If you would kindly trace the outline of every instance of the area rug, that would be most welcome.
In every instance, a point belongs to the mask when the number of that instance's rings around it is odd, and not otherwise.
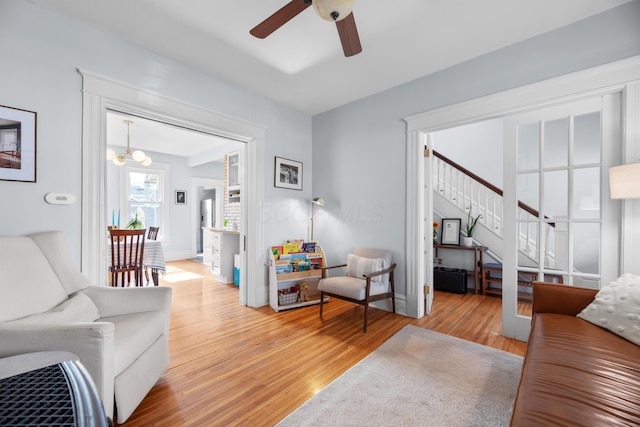
[[[377,349],[330,384],[280,422],[278,427],[325,426],[503,426],[508,425],[522,365],[523,358],[506,352],[414,326],[408,324]]]

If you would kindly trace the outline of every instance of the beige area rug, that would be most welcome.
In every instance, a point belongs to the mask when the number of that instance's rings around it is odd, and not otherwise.
[[[509,423],[512,405],[519,379],[523,358],[506,352],[414,326],[407,325],[377,349],[330,384],[279,423],[277,427],[326,426],[340,427],[349,426],[505,426]]]

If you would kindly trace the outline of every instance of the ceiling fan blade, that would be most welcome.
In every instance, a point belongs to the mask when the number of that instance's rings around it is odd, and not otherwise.
[[[337,28],[345,56],[348,57],[361,53],[362,49],[354,17],[353,12],[342,20],[336,22]]]
[[[258,38],[264,39],[307,8],[312,5],[311,1],[299,0],[292,0],[280,9],[250,31],[250,34]]]

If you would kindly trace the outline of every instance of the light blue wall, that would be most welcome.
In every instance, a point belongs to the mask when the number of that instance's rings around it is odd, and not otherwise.
[[[80,198],[82,182],[81,158],[82,134],[82,79],[77,69],[82,68],[134,86],[149,90],[215,111],[255,123],[267,129],[265,177],[265,198],[267,206],[286,206],[290,212],[311,198],[311,117],[283,106],[273,101],[200,72],[32,4],[25,0],[1,0],[0,5],[0,104],[37,112],[37,183],[21,183],[0,181],[0,235],[20,235],[50,229],[62,229],[66,234],[75,260],[80,264],[81,200],[70,206],[54,206],[44,203],[44,195],[49,192],[69,192]],[[304,162],[304,191],[281,190],[273,187],[274,159],[276,155]],[[264,239],[267,245],[287,238],[306,237],[308,221],[287,214],[278,218],[266,216]]]
[[[399,265],[398,278],[399,292],[404,294],[406,191],[406,130],[404,117],[450,105],[640,54],[640,1],[634,1],[604,13],[482,56],[384,92],[313,117],[314,196],[323,196],[327,202],[322,220],[316,221],[315,235],[324,245],[330,262],[344,261],[348,252],[356,246],[370,246],[391,248]],[[415,46],[405,46],[419,52],[418,40]]]

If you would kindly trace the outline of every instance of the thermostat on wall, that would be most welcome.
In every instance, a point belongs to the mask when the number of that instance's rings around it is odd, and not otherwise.
[[[62,205],[73,204],[77,198],[73,194],[67,193],[47,193],[45,196],[45,201],[50,204],[58,204]]]

